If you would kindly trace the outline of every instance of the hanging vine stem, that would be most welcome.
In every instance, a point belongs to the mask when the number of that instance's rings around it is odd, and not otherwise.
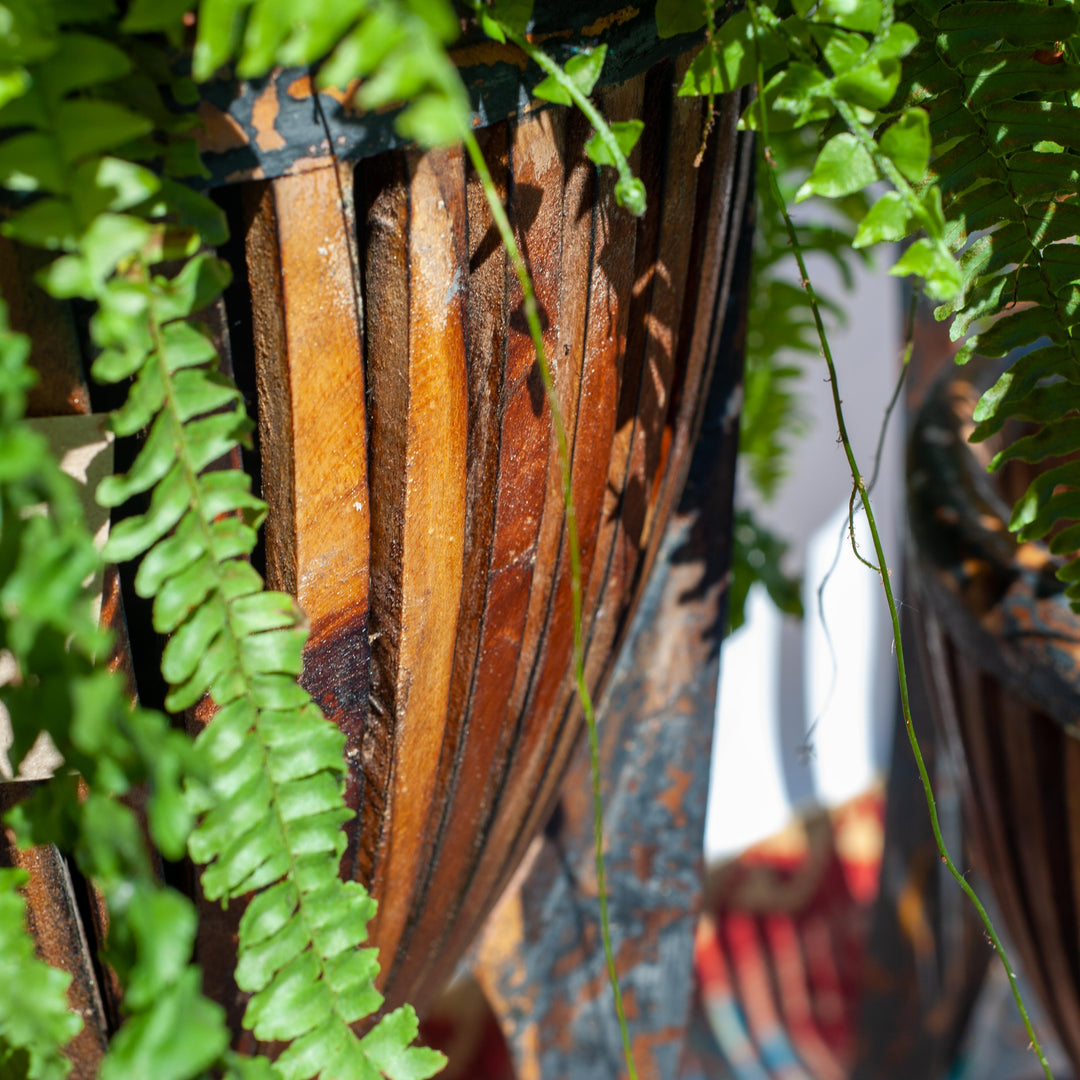
[[[917,285],[912,288],[899,374],[884,412],[875,450],[873,471],[866,487],[868,495],[873,491],[879,476],[888,430],[908,374],[913,351],[915,323],[920,290]],[[849,504],[848,522],[841,524],[833,558],[816,591],[818,618],[825,636],[832,666],[830,682],[824,705],[819,710],[807,732],[808,741],[832,699],[835,689],[838,671],[834,645],[825,614],[824,599],[825,591],[837,568],[843,548],[845,531],[853,528],[852,516],[857,511],[852,500]]]
[[[838,432],[853,480],[853,494],[857,494],[863,508],[880,568],[880,577],[891,620],[902,711],[908,740],[920,775],[934,838],[942,862],[975,908],[1005,971],[1017,1007],[1033,1049],[1048,1080],[1054,1080],[1052,1071],[1033,1027],[1004,946],[984,905],[950,856],[942,833],[931,782],[912,720],[898,607],[891,585],[890,572],[866,485],[861,475],[847,431],[839,390],[837,374],[817,300],[793,223],[776,179],[768,147],[769,136],[764,98],[759,92],[757,100],[759,127],[770,185],[785,224],[807,296],[828,372]],[[758,86],[764,86],[764,71],[757,43],[760,37],[756,0],[748,0],[747,4],[754,29]]]
[[[544,346],[538,308],[532,281],[479,145],[471,130],[466,130],[461,137],[478,176],[505,249],[510,258],[523,293],[523,306],[555,432],[561,476],[570,561],[573,634],[573,661],[576,686],[588,730],[596,867],[602,941],[619,1024],[624,1056],[630,1080],[638,1080],[612,949],[603,852],[602,799],[597,726],[594,707],[585,677],[582,623],[582,596],[579,540],[572,487],[569,443]]]

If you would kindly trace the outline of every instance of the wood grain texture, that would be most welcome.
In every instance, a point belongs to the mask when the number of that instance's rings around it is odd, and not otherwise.
[[[438,992],[553,806],[580,741],[582,720],[574,692],[571,578],[562,482],[551,417],[521,307],[522,297],[475,175],[458,151],[394,150],[369,157],[354,169],[324,158],[295,174],[254,182],[224,199],[235,239],[226,250],[237,283],[206,321],[257,409],[258,450],[248,462],[269,508],[264,549],[253,556],[271,585],[297,594],[311,624],[303,682],[346,736],[348,802],[356,809],[341,872],[366,883],[380,902],[371,937],[380,950],[388,1008],[407,998],[421,1006]],[[747,190],[735,140],[736,103],[724,104],[705,165],[693,168],[701,106],[674,97],[683,66],[664,61],[659,68],[602,90],[604,109],[612,120],[647,115],[648,131],[632,160],[648,187],[649,213],[639,222],[615,204],[613,171],[595,169],[584,152],[589,125],[572,109],[528,110],[483,131],[482,143],[534,280],[556,394],[569,438],[580,544],[587,678],[594,695],[601,693],[682,490],[703,408],[702,390],[715,364],[737,373],[741,345],[721,340],[734,264],[731,221],[742,221]],[[255,1042],[239,1031],[244,999],[230,977],[242,902],[223,915],[203,904],[198,952],[209,992],[225,1006],[242,1050]],[[70,341],[59,346],[49,399],[79,411],[68,384],[77,357]],[[213,720],[205,702],[187,717],[192,729]],[[609,732],[602,749],[608,763],[619,755],[618,740]],[[704,609],[717,618],[716,578]],[[161,644],[143,640],[144,660]]]
[[[446,979],[553,804],[582,730],[573,687],[570,570],[561,479],[551,421],[521,306],[520,287],[499,242],[477,179],[458,152],[397,151],[370,158],[353,171],[354,213],[332,167],[257,185],[244,196],[263,492],[271,507],[265,560],[270,581],[297,591],[314,624],[304,680],[350,738],[350,800],[358,809],[342,871],[368,884],[381,905],[371,931],[382,956],[387,1008],[407,999],[422,1006]],[[718,332],[732,275],[727,201],[736,195],[735,105],[723,109],[713,148],[699,173],[693,166],[701,107],[675,98],[681,68],[666,62],[651,73],[604,92],[606,113],[616,119],[648,113],[651,134],[633,156],[649,191],[650,211],[640,223],[614,203],[614,172],[594,168],[583,151],[589,125],[573,110],[549,109],[485,129],[482,146],[533,277],[553,379],[570,442],[580,544],[588,679],[595,694],[601,689],[686,474],[703,385],[720,350]],[[351,291],[343,228],[355,234],[360,318]]]
[[[269,587],[294,591],[312,628],[305,650],[304,685],[346,735],[346,752],[350,767],[346,796],[351,806],[359,808],[362,784],[359,763],[369,680],[368,612],[370,511],[367,469],[367,433],[351,171],[330,169],[273,181],[262,188],[246,241],[252,311],[259,410],[263,486],[271,507],[267,525],[267,576]],[[353,836],[344,859],[350,873],[357,854]]]
[[[413,215],[409,223],[408,402],[403,427],[405,472],[400,555],[400,630],[393,686],[386,686],[394,720],[393,771],[389,826],[374,869],[372,891],[380,905],[372,933],[388,956],[394,955],[410,909],[412,895],[425,866],[425,837],[433,807],[449,698],[464,558],[467,478],[466,454],[468,384],[463,327],[465,280],[462,268],[464,177],[461,149],[410,156],[410,200],[423,211]]]

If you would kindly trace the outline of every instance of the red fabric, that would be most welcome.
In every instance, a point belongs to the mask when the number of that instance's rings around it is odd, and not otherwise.
[[[879,880],[884,801],[876,791],[828,815],[821,815],[780,840],[753,849],[713,874],[694,954],[697,978],[695,1019],[681,1075],[686,1080],[845,1080],[854,1056],[859,990],[872,908]]]

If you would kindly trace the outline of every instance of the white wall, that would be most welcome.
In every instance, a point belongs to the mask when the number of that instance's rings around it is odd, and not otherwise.
[[[779,830],[796,810],[812,804],[834,806],[866,790],[885,771],[897,690],[890,625],[878,575],[857,562],[847,541],[824,594],[825,626],[818,615],[817,587],[834,559],[847,511],[852,482],[836,428],[824,359],[807,362],[801,390],[812,428],[790,455],[791,471],[774,502],[757,510],[760,521],[791,544],[789,569],[804,571],[804,622],[781,617],[761,589],[749,596],[746,624],[723,644],[705,840],[706,860],[724,859]],[[884,413],[898,374],[901,343],[901,282],[879,270],[863,272],[846,301],[849,324],[830,333],[848,430],[862,474],[869,480]],[[901,577],[903,415],[899,405],[889,425],[879,480],[871,501],[897,586]],[[810,264],[811,278],[825,295],[842,295],[832,266]],[[868,530],[861,516],[856,523],[861,553],[875,563]]]

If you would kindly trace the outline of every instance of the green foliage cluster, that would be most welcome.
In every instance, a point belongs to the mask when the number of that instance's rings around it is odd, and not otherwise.
[[[10,757],[19,762],[44,728],[72,770],[43,784],[6,819],[22,842],[55,843],[73,854],[79,867],[102,891],[112,916],[107,960],[129,987],[125,1005],[128,1017],[102,1069],[103,1078],[136,1075],[141,1067],[173,1059],[178,1047],[187,1046],[188,1074],[165,1068],[165,1076],[194,1075],[223,1055],[228,1042],[222,1009],[200,997],[200,973],[190,962],[196,917],[191,901],[159,883],[135,812],[120,799],[141,784],[147,793],[149,833],[160,850],[172,859],[181,856],[189,817],[178,782],[195,765],[190,743],[159,713],[130,706],[121,683],[94,663],[107,654],[109,643],[96,624],[83,582],[101,561],[87,532],[74,482],[60,470],[43,438],[22,423],[26,393],[35,378],[28,366],[29,341],[9,331],[4,308],[0,338],[0,647],[15,669],[0,698],[11,719],[14,739]],[[22,923],[22,902],[12,892],[21,879],[12,871],[0,879],[4,988],[0,993],[0,1062],[11,1076],[62,1077],[69,1068],[59,1049],[82,1025],[77,1015],[60,1022],[67,976],[42,974],[25,936],[11,933]],[[77,787],[80,774],[89,789],[83,800]]]
[[[852,244],[856,248],[905,238],[917,230],[925,234],[911,244],[891,272],[919,275],[931,297],[951,299],[962,284],[959,268],[946,240],[946,227],[938,186],[925,183],[931,151],[930,116],[924,107],[898,98],[903,60],[919,45],[918,32],[908,23],[895,19],[894,4],[885,0],[768,0],[748,6],[708,33],[706,43],[687,74],[682,93],[712,95],[760,82],[769,135],[811,126],[821,137],[812,169],[795,196],[796,203],[816,195],[835,200],[860,192],[879,180],[890,186],[861,218]],[[742,125],[755,130],[759,125],[757,108],[751,105],[743,115]],[[662,33],[685,27],[689,14],[661,29]]]
[[[8,818],[22,842],[57,842],[102,889],[111,914],[105,959],[123,981],[125,1021],[110,1046],[101,1077],[191,1077],[211,1067],[247,1077],[421,1078],[438,1071],[442,1055],[409,1046],[417,1031],[412,1009],[397,1009],[360,1039],[349,1026],[379,1007],[374,950],[361,948],[374,906],[360,885],[340,882],[336,870],[345,841],[343,738],[296,683],[304,637],[302,616],[291,597],[266,592],[248,560],[265,509],[242,472],[207,468],[247,439],[250,426],[236,388],[218,372],[215,347],[191,317],[220,296],[229,271],[201,248],[226,239],[217,208],[177,180],[202,170],[190,134],[194,121],[166,106],[164,95],[190,100],[190,86],[172,76],[166,53],[118,22],[111,3],[7,6],[5,103],[0,113],[0,181],[25,201],[2,227],[15,240],[60,252],[40,278],[49,293],[93,302],[94,377],[130,383],[126,402],[111,418],[117,435],[146,434],[129,473],[104,481],[97,496],[108,507],[145,495],[147,509],[114,528],[106,555],[122,562],[142,555],[135,589],[152,600],[155,629],[172,635],[163,657],[168,710],[181,713],[208,692],[221,711],[193,745],[160,714],[129,706],[120,683],[93,663],[108,651],[83,595],[83,580],[98,562],[68,480],[21,419],[28,376],[26,341],[6,334],[4,348],[0,644],[15,660],[18,675],[2,692],[15,732],[14,760],[19,761],[44,724],[71,770],[43,785]],[[251,994],[244,1021],[260,1039],[292,1041],[277,1063],[231,1057],[222,1008],[202,997],[200,971],[190,963],[196,920],[190,901],[159,883],[135,814],[118,797],[147,784],[149,835],[162,855],[204,863],[203,889],[208,898],[230,899],[261,889],[242,917],[237,983]],[[30,1076],[63,1069],[58,1047],[72,1032],[52,1020],[62,979],[41,1000],[38,1024],[0,1023],[5,1055],[30,1054]],[[127,19],[137,28],[182,33],[180,5],[134,5]],[[221,5],[208,4],[210,15],[200,22],[206,64],[223,58],[214,30]],[[184,260],[174,273],[154,272],[164,259]],[[282,33],[271,50],[296,41]],[[79,799],[79,776],[90,793]]]
[[[820,347],[784,222],[766,169],[758,169],[755,180],[756,216],[739,434],[739,459],[742,475],[762,502],[772,501],[785,474],[789,454],[808,426],[800,408],[799,384],[807,369],[820,360]],[[744,623],[746,598],[753,584],[760,582],[782,613],[802,617],[801,582],[782,571],[782,560],[788,546],[763,526],[745,499],[737,513],[734,536],[731,589],[728,600],[728,630],[733,633]],[[853,267],[863,253],[851,247],[855,231],[870,205],[864,190],[833,201],[830,215],[814,212],[817,208],[810,202],[795,226],[802,251],[833,263],[845,292],[854,287]],[[770,137],[770,157],[782,197],[789,205],[812,167],[818,148],[808,129],[793,129]],[[846,318],[842,301],[817,291],[819,303],[840,326]]]
[[[848,201],[878,181],[889,187],[858,220],[853,248],[917,236],[890,272],[920,277],[927,294],[942,302],[936,315],[951,319],[952,339],[967,338],[957,357],[1019,355],[977,407],[975,441],[998,435],[1013,419],[1035,426],[995,455],[992,469],[1016,459],[1045,466],[1016,505],[1010,525],[1024,541],[1046,537],[1053,553],[1065,558],[1058,573],[1074,606],[1080,603],[1080,464],[1070,460],[1080,435],[1077,336],[1078,283],[1075,237],[1080,233],[1080,213],[1073,198],[1080,173],[1075,109],[1080,99],[1075,5],[1032,0],[959,2],[862,0],[767,0],[753,3],[708,33],[682,88],[684,93],[709,95],[760,82],[772,148],[783,148],[789,133],[808,126],[815,135],[815,158],[795,196],[797,203],[814,195]],[[767,491],[776,473],[781,441],[768,424],[755,426],[754,394],[769,402],[769,418],[787,410],[789,367],[758,363],[751,354],[749,373],[750,421],[745,429],[755,458],[755,479]],[[809,323],[806,298],[785,287],[766,298],[770,319],[796,340]],[[690,5],[662,0],[657,11],[670,33],[700,24]],[[747,110],[744,126],[757,128],[757,112]],[[783,179],[786,162],[771,161]]]
[[[997,435],[1012,420],[1033,426],[994,455],[992,470],[1013,459],[1044,466],[1015,506],[1010,525],[1023,541],[1047,537],[1050,550],[1064,560],[1058,574],[1075,609],[1080,610],[1080,464],[1075,457],[1080,441],[1080,257],[1080,211],[1075,198],[1080,171],[1078,14],[1073,4],[991,3],[940,6],[916,0],[910,18],[921,39],[901,91],[910,102],[931,100],[934,117],[931,130],[938,148],[929,178],[941,192],[949,229],[947,240],[961,255],[962,288],[935,313],[952,321],[950,332],[954,340],[969,334],[957,357],[961,363],[973,355],[1016,358],[976,407],[974,441]]]

